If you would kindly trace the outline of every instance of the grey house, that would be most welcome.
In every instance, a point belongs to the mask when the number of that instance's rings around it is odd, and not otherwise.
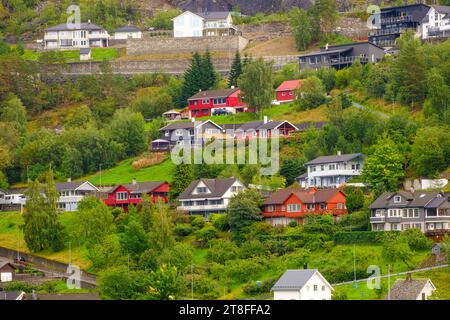
[[[323,47],[318,51],[299,56],[300,69],[313,69],[317,70],[323,67],[332,67],[336,69],[341,69],[349,66],[358,59],[363,64],[372,63],[376,63],[382,60],[385,54],[384,49],[370,42],[357,42],[348,44],[333,46],[327,46]]]
[[[372,231],[406,230],[412,228],[417,228],[430,235],[438,235],[450,232],[450,194],[446,194],[438,191],[429,192],[421,191],[412,192],[406,191],[386,192],[373,202],[369,207],[371,211],[370,221],[372,226]]]
[[[199,121],[173,123],[166,126],[160,129],[161,135],[161,139],[169,142],[171,146],[177,145],[203,145],[205,139],[209,139],[215,137],[222,137],[223,129],[222,127],[216,124],[212,120],[208,120],[203,122]]]

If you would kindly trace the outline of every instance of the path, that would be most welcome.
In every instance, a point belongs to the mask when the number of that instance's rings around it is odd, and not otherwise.
[[[361,110],[366,110],[370,112],[374,113],[378,115],[382,118],[387,119],[389,118],[389,115],[380,111],[373,110],[359,103],[352,101],[352,105],[357,108]]]
[[[414,273],[438,269],[445,268],[450,266],[449,264],[444,264],[446,265],[442,265],[431,267],[416,269],[408,271],[396,273],[388,275],[384,275],[380,276],[380,278],[384,278],[402,275],[405,275],[409,273]],[[355,282],[354,280],[352,281],[348,281],[340,283],[333,284],[333,286],[337,286],[351,284]],[[366,278],[364,279],[359,279],[355,281],[357,282],[361,282],[366,281],[370,279],[376,279],[374,278]]]

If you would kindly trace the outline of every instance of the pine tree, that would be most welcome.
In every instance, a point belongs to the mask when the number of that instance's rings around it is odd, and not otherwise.
[[[242,63],[239,51],[236,51],[235,57],[231,66],[228,82],[229,86],[233,86],[237,87],[237,83],[240,76],[242,72]]]
[[[202,84],[201,89],[204,90],[208,90],[212,88],[216,85],[217,79],[217,75],[215,70],[209,50],[207,50],[203,56],[201,60],[201,64],[200,71]]]
[[[191,64],[184,74],[184,81],[182,89],[182,101],[186,101],[190,97],[198,92],[203,87],[202,74],[201,70],[202,68],[202,59],[199,53],[195,52],[192,57],[192,61]]]
[[[179,195],[187,188],[194,178],[193,170],[191,165],[187,164],[178,164],[175,168],[173,175],[173,181],[171,186],[170,195],[171,199],[175,199]]]

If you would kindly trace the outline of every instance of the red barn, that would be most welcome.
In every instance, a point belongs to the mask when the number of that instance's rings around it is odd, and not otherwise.
[[[170,187],[168,182],[147,182],[139,183],[134,180],[131,184],[118,185],[108,191],[107,197],[102,201],[108,206],[120,207],[127,209],[130,204],[136,205],[142,201],[144,194],[148,195],[152,200],[153,202],[157,202],[159,198],[160,199],[167,203],[168,201],[168,195]]]
[[[295,91],[296,90],[301,86],[301,80],[291,80],[287,81],[284,81],[276,90],[276,100],[280,102],[289,102],[293,101],[297,99]]]
[[[286,225],[293,221],[303,223],[304,216],[310,214],[331,214],[336,217],[347,214],[346,203],[346,196],[340,189],[319,189],[312,188],[307,190],[303,189],[286,189],[280,190],[272,194],[270,198],[264,203],[264,209],[263,216],[266,222],[276,225]]]
[[[212,90],[205,91],[201,91],[188,99],[188,106],[190,113],[190,118],[199,118],[213,115],[214,109],[226,109],[229,113],[242,112],[246,112],[247,110],[246,105],[239,99],[240,90],[236,88],[232,88],[228,89]]]

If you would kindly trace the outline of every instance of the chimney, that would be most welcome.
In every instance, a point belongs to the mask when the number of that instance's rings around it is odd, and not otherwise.
[[[71,178],[69,177],[67,180],[67,182],[71,182]]]
[[[195,121],[195,117],[192,117],[191,120],[194,124]]]
[[[337,155],[340,156],[342,155],[342,153],[339,149],[339,151],[337,151]]]
[[[235,86],[233,85],[232,84],[231,89],[235,89]]]
[[[202,92],[202,89],[199,89],[199,92]]]
[[[306,270],[308,269],[308,266],[306,262],[305,262],[303,267],[305,271]]]
[[[264,116],[264,124],[268,123],[268,117],[266,116]]]
[[[88,21],[89,25],[91,22],[90,18]]]
[[[329,49],[329,45],[330,44],[326,43],[325,48],[326,51],[330,50]]]
[[[133,178],[132,180],[132,184],[135,185],[137,184],[137,182],[136,178]]]

